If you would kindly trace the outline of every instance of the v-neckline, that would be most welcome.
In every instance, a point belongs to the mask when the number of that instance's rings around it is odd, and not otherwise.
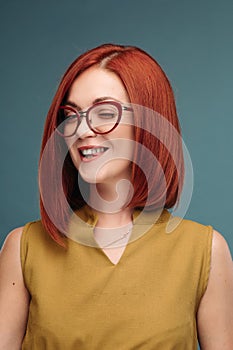
[[[117,266],[121,261],[122,260],[128,245],[129,244],[124,245],[126,246],[120,247],[122,251],[121,252],[119,256],[117,257],[117,261],[113,261],[110,257],[107,253],[108,250],[119,249],[119,247],[117,248],[98,248],[96,249],[100,249],[102,254],[104,254],[104,255],[109,261],[113,266]]]
[[[144,212],[139,210],[135,210],[133,214],[133,227],[128,241],[119,257],[116,262],[112,261],[110,257],[106,253],[98,244],[94,237],[93,231],[98,219],[93,213],[90,207],[86,205],[77,212],[72,215],[69,225],[67,234],[67,238],[82,245],[91,247],[95,249],[101,251],[99,252],[103,257],[105,257],[111,266],[115,267],[119,265],[128,253],[129,247],[132,243],[147,234],[151,227],[160,223],[169,221],[171,214],[165,209],[160,210],[151,212]]]
[[[120,261],[127,247],[133,228],[133,223],[131,222],[126,225],[115,229],[106,229],[95,227],[93,229],[93,235],[96,242],[98,246],[98,249],[102,250],[103,254],[108,258],[113,265],[117,265]],[[106,237],[109,241],[109,237],[111,239],[110,242],[106,242]],[[125,234],[122,234],[125,230]],[[113,237],[114,237],[115,235],[115,241]]]

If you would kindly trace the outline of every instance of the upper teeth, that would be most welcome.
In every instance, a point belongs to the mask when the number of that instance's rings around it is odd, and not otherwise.
[[[98,153],[102,153],[106,150],[105,149],[104,147],[99,147],[101,148],[95,148],[85,149],[81,150],[82,155],[86,156],[88,155],[92,155]]]

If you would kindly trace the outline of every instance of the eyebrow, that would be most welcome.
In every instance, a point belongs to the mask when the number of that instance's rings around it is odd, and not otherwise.
[[[117,99],[110,96],[106,96],[97,98],[93,101],[92,100],[92,105],[94,105],[96,103],[108,100],[113,100],[121,103],[121,101]],[[66,102],[65,100],[65,105],[68,105],[80,110],[81,110],[81,107],[76,104],[75,102],[68,100]]]

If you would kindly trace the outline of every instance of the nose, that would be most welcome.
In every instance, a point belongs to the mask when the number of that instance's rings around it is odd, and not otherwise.
[[[84,116],[81,117],[81,122],[77,129],[76,133],[79,139],[84,139],[88,137],[95,137],[96,135],[89,127],[87,123],[86,117]]]

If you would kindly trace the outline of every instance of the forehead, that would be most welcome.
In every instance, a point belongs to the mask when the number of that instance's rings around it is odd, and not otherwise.
[[[96,67],[91,67],[79,75],[75,80],[71,86],[69,90],[68,96],[68,100],[71,101],[82,108],[86,107],[90,105],[97,99],[106,96],[111,97],[120,101],[125,102],[130,102],[128,96],[127,92],[120,78],[114,73],[105,69]]]

